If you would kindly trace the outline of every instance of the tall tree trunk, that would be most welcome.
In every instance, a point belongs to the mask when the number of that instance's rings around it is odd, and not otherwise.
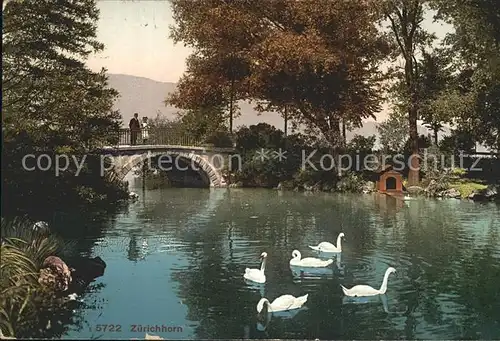
[[[417,121],[418,119],[418,96],[416,87],[415,70],[415,65],[413,63],[413,56],[407,55],[405,62],[405,72],[406,84],[410,92],[410,99],[408,111],[409,125],[409,131],[411,152],[408,177],[408,182],[409,186],[415,186],[419,184],[420,180],[419,172],[420,168]],[[413,51],[412,44],[413,46],[413,40],[408,40],[406,44],[406,51]]]
[[[285,138],[287,137],[288,129],[288,110],[287,106],[285,106],[284,111],[284,134]]]
[[[346,122],[344,117],[342,120],[342,133],[344,148],[347,144],[346,133]]]
[[[340,149],[342,142],[342,138],[340,128],[340,119],[331,119],[330,124],[330,128],[326,136],[328,141],[331,148],[331,154],[333,158],[335,165],[335,169],[338,173],[338,164],[340,153]]]
[[[434,132],[434,143],[437,147],[438,143],[438,134],[439,130],[437,129],[435,129]]]
[[[229,115],[229,131],[231,135],[233,131],[233,111],[234,93],[234,77],[232,77],[231,80],[230,92]]]
[[[404,71],[405,80],[405,84],[409,93],[409,104],[407,109],[409,125],[409,132],[411,152],[408,179],[409,186],[419,184],[419,170],[420,166],[418,142],[417,120],[418,118],[418,96],[416,87],[417,67],[415,56],[415,46],[422,42],[418,35],[422,19],[423,7],[424,0],[406,0],[395,2],[387,2],[389,5],[385,14],[391,23],[392,30],[395,36],[395,39],[400,49],[401,54],[405,61]]]
[[[411,157],[409,166],[410,168],[408,176],[408,182],[410,186],[416,186],[419,182],[419,170],[420,166],[419,153],[418,139],[417,120],[417,111],[415,106],[411,103],[409,111],[409,129],[411,152]]]

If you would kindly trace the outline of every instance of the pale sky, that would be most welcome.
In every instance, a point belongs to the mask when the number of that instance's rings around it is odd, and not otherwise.
[[[181,44],[174,45],[173,41],[169,38],[169,25],[174,23],[168,1],[144,0],[140,1],[128,0],[101,0],[97,2],[100,10],[100,18],[98,28],[98,40],[105,45],[105,51],[88,59],[88,66],[97,71],[102,67],[107,68],[110,73],[131,75],[144,77],[159,81],[170,82],[177,82],[185,70],[185,59],[192,51]]]
[[[190,49],[180,44],[175,45],[169,37],[169,26],[174,24],[169,2],[164,0],[99,0],[98,5],[100,12],[100,19],[98,27],[98,40],[105,44],[105,49],[101,54],[90,57],[88,61],[89,67],[96,71],[103,67],[107,68],[109,73],[133,75],[152,79],[157,81],[170,82],[177,82],[185,70],[185,59],[191,53]],[[440,38],[450,29],[434,23],[430,20],[426,20],[425,26],[430,30],[434,31]]]

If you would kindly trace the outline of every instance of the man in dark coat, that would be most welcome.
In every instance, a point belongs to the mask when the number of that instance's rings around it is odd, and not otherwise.
[[[137,139],[139,131],[140,133],[141,128],[140,123],[138,119],[138,113],[134,113],[134,117],[130,120],[129,126],[131,135],[131,145],[136,145],[137,143]]]

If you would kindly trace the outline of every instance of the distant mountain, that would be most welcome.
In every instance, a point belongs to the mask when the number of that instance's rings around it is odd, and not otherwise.
[[[147,78],[120,74],[109,74],[109,80],[110,86],[114,88],[120,93],[120,97],[115,103],[115,109],[120,110],[123,118],[123,125],[128,127],[128,122],[133,116],[134,112],[138,112],[140,117],[147,116],[151,118],[155,117],[158,112],[169,118],[173,118],[178,109],[173,107],[164,105],[164,101],[167,95],[175,90],[177,84],[173,83],[155,81]],[[241,115],[233,121],[235,128],[242,125],[247,126],[263,122],[273,125],[279,129],[283,129],[284,122],[282,118],[279,114],[270,112],[259,114],[254,110],[252,105],[246,102],[241,101],[237,104],[240,106]],[[365,121],[363,127],[347,133],[348,141],[356,134],[365,136],[374,135],[378,135],[377,128],[378,122],[370,121]],[[418,128],[420,134],[428,134],[430,130],[420,125]]]

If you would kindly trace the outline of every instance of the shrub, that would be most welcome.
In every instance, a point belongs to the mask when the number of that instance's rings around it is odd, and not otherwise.
[[[301,169],[295,174],[294,179],[296,185],[307,185],[309,186],[317,184],[328,185],[332,186],[336,183],[337,177],[334,171],[315,170],[309,169],[305,170]]]
[[[451,175],[455,177],[463,177],[467,174],[467,170],[462,168],[455,168],[451,170]]]
[[[39,325],[39,317],[44,315],[39,312],[44,310],[57,308],[58,304],[53,294],[42,287],[38,281],[39,271],[46,257],[53,255],[61,255],[71,249],[72,244],[64,243],[53,235],[47,229],[33,230],[31,221],[18,218],[10,220],[2,218],[1,223],[2,244],[1,249],[2,260],[0,264],[0,327],[4,335],[18,337],[33,334],[33,328]]]
[[[342,177],[337,183],[336,187],[338,192],[361,192],[365,186],[366,182],[362,176],[353,172],[346,172]]]
[[[210,135],[206,138],[205,138],[204,142],[208,144],[212,144],[216,147],[225,148],[229,148],[233,147],[233,141],[229,134],[226,132],[222,131],[218,131]]]

